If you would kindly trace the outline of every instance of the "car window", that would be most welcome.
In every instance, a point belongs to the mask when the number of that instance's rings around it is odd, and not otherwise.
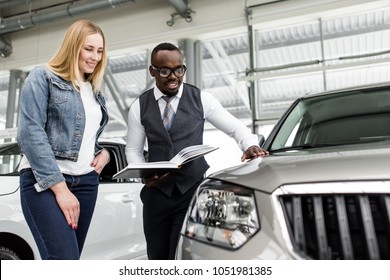
[[[111,177],[119,171],[118,166],[118,159],[116,155],[110,148],[106,148],[110,154],[110,159],[109,163],[105,166],[100,175],[100,182],[115,182],[118,180],[112,179],[113,178]]]
[[[104,168],[101,173],[99,179],[100,183],[123,183],[125,182],[136,183],[140,182],[140,179],[136,178],[124,179],[113,179],[112,177],[124,167],[126,163],[122,161],[121,156],[124,156],[124,149],[122,146],[110,145],[103,145],[106,150],[110,153],[110,160]]]
[[[337,93],[318,96],[302,99],[291,111],[279,128],[271,144],[271,150],[274,150],[297,146],[316,147],[330,145],[337,145],[352,144],[390,139],[390,126],[388,125],[390,121],[390,91],[386,89],[369,90]]]
[[[18,167],[21,157],[19,151],[19,149],[17,145],[2,145],[0,148],[0,176],[18,175]]]

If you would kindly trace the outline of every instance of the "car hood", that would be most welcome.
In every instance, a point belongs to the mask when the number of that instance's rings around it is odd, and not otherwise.
[[[240,185],[245,186],[270,193],[280,186],[288,184],[311,183],[320,182],[343,181],[370,180],[390,180],[390,145],[373,147],[366,145],[350,145],[350,146],[319,148],[307,150],[284,152],[275,153],[266,157],[254,159],[238,166],[232,167],[212,174],[208,177],[231,182]]]

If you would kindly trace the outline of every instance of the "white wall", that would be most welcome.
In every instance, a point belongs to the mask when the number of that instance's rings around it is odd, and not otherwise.
[[[245,4],[251,5],[272,1],[262,0],[188,0],[190,7],[193,11],[193,21],[189,23],[180,18],[171,28],[166,24],[175,10],[168,0],[140,0],[139,2],[127,4],[113,9],[108,9],[79,17],[62,19],[57,22],[44,23],[31,29],[16,32],[11,34],[13,52],[11,56],[0,60],[0,70],[19,69],[27,69],[34,65],[46,62],[54,52],[60,42],[67,27],[75,20],[81,18],[87,18],[100,25],[106,36],[109,56],[152,47],[156,44],[163,41],[175,41],[181,39],[190,38],[196,40],[230,35],[246,32],[247,28],[245,13]],[[332,14],[343,9],[365,9],[368,5],[375,7],[390,5],[390,1],[386,0],[377,1],[369,0],[289,0],[255,8],[253,15],[253,23],[259,28],[266,28],[272,26],[285,24],[289,22],[298,21],[303,17],[316,17],[320,13]]]

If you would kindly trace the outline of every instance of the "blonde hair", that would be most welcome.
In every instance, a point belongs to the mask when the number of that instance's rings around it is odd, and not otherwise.
[[[86,74],[84,78],[92,84],[94,91],[100,91],[103,79],[104,71],[107,63],[106,44],[104,35],[101,29],[95,24],[87,20],[78,20],[71,25],[67,30],[60,46],[49,61],[48,66],[51,71],[65,80],[71,81],[73,86],[77,89],[80,89],[76,81],[77,81],[79,70],[79,55],[85,41],[85,38],[89,35],[99,33],[103,39],[103,48],[102,57],[96,66],[94,71],[92,73]]]

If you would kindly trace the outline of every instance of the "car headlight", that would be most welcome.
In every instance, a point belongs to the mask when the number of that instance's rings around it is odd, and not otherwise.
[[[230,249],[236,249],[242,246],[246,242],[258,231],[260,227],[254,196],[253,190],[217,180],[205,180],[202,184],[193,198],[187,213],[183,226],[182,234],[190,238],[215,245]]]

